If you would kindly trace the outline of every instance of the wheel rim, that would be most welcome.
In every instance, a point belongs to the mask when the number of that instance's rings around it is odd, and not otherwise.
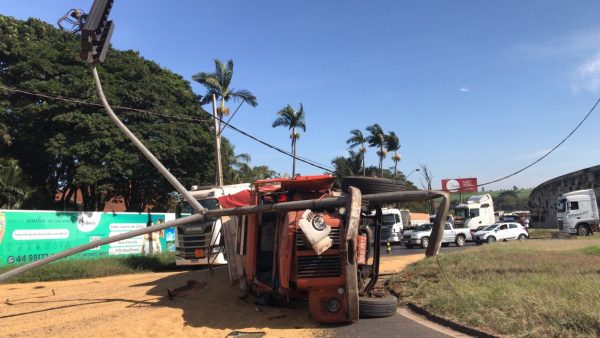
[[[525,235],[521,234],[518,239],[522,241],[525,239]]]
[[[425,248],[429,247],[428,246],[428,242],[429,240],[425,238],[426,239],[422,239],[422,246]]]
[[[488,237],[487,242],[490,243],[494,243],[496,241],[494,237],[492,236],[493,237]]]
[[[457,240],[457,245],[461,246],[464,245],[465,239],[462,237],[458,237]]]
[[[588,234],[588,231],[587,227],[583,226],[581,226],[580,229],[579,233],[584,236]]]

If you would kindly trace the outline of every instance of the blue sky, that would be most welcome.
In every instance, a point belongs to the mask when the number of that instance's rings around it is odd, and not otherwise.
[[[190,80],[195,91],[203,95],[204,89],[190,79],[194,73],[214,70],[213,58],[235,61],[233,88],[251,90],[258,97],[259,107],[242,106],[232,123],[245,131],[286,149],[290,146],[289,131],[271,128],[276,112],[288,104],[297,107],[302,102],[306,112],[307,131],[298,141],[298,155],[329,165],[334,157],[347,154],[346,140],[350,130],[378,123],[387,131],[394,130],[402,143],[400,169],[407,174],[425,163],[434,175],[434,188],[440,188],[442,178],[477,177],[480,183],[491,181],[522,168],[553,147],[577,125],[600,95],[600,2],[596,1],[406,1],[205,1],[180,0],[164,1],[116,0],[111,16],[117,25],[111,41],[116,49],[131,49]],[[510,179],[485,187],[491,189],[535,186],[547,180],[572,171],[599,164],[600,152],[599,114],[597,110],[563,146],[534,167]],[[34,17],[53,23],[70,8],[89,10],[92,0],[2,0],[0,4],[0,13],[22,19]],[[291,160],[228,129],[225,133],[239,152],[252,155],[251,165],[265,164],[279,172],[291,172]],[[319,169],[300,163],[297,170],[304,174],[320,173]],[[368,148],[367,164],[377,165],[376,149]],[[409,178],[420,187],[419,172]],[[389,155],[384,164],[390,168],[393,164]]]

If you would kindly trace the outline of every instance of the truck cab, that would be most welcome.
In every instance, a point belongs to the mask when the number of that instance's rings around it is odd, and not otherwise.
[[[466,204],[460,204],[454,208],[455,217],[454,222],[455,227],[464,227],[472,229],[485,225],[490,225],[495,223],[495,218],[493,202],[491,195],[487,194],[482,195],[474,195],[469,198]]]
[[[393,243],[399,243],[402,237],[402,233],[404,228],[404,223],[401,210],[393,208],[381,208],[382,215],[381,216],[382,221],[381,228],[381,244],[384,244],[388,242]],[[374,228],[376,217],[376,212],[372,211],[370,215],[363,217],[363,222],[364,224]]]
[[[222,265],[227,264],[227,260],[225,256],[225,247],[221,235],[221,231],[223,219],[219,217],[208,217],[199,223],[183,225],[176,227],[176,265],[181,266],[204,265]],[[250,188],[250,184],[244,183],[242,184],[219,186],[208,186],[202,187],[192,186],[190,193],[194,198],[198,200],[203,207],[209,210],[213,210],[228,207],[249,205]],[[184,201],[179,203],[177,207],[176,218],[188,216],[193,213],[193,208],[186,202]]]
[[[560,231],[564,233],[583,235],[591,235],[594,231],[598,231],[599,218],[597,201],[595,193],[593,189],[586,189],[567,193],[560,195],[557,199],[557,220]]]

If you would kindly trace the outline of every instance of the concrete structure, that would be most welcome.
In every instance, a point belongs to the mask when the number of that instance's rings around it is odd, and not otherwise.
[[[541,184],[532,190],[529,199],[529,206],[532,216],[530,227],[557,228],[556,209],[556,200],[559,195],[572,191],[586,189],[594,189],[596,196],[600,196],[600,165],[587,168],[554,178]]]

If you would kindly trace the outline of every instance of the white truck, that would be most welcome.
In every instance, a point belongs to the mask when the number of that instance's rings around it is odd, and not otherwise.
[[[570,192],[560,195],[557,200],[557,221],[560,231],[564,233],[580,235],[584,236],[593,234],[594,231],[597,231],[600,224],[597,199],[593,189],[587,189]]]
[[[201,223],[184,225],[176,227],[176,265],[181,266],[204,265],[220,265],[227,264],[227,260],[225,256],[225,249],[224,240],[221,235],[222,222],[223,218],[207,217]],[[236,206],[240,206],[249,205],[243,201],[250,196],[250,184],[245,183],[233,185],[204,187],[191,186],[190,194],[199,201],[201,205],[209,210],[231,206],[223,206],[224,199],[238,200]],[[178,218],[190,215],[194,211],[187,202],[183,201],[178,204],[176,216]]]
[[[409,230],[404,232],[401,242],[401,244],[410,249],[416,246],[420,246],[423,248],[427,248],[430,240],[433,224],[426,223],[413,230]],[[444,228],[444,235],[442,241],[442,246],[449,246],[450,243],[454,243],[457,247],[462,247],[466,241],[471,241],[471,233],[469,229],[463,228],[455,228],[447,221]]]
[[[382,217],[381,234],[380,236],[381,240],[381,244],[385,244],[388,242],[393,243],[397,243],[401,241],[402,232],[404,228],[404,224],[401,210],[392,208],[382,208]],[[374,228],[376,219],[375,211],[370,215],[362,217],[362,222],[372,228]]]
[[[475,229],[481,226],[485,226],[493,224],[496,222],[494,211],[493,201],[490,194],[485,194],[483,195],[476,195],[472,196],[468,199],[466,204],[460,204],[454,208],[454,216],[455,214],[454,223],[455,227],[463,227],[471,229]]]

